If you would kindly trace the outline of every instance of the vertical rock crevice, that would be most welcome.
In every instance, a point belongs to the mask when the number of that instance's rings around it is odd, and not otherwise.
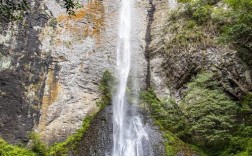
[[[149,7],[147,11],[148,12],[147,15],[147,25],[145,37],[146,46],[145,47],[145,56],[147,63],[147,67],[146,84],[146,89],[150,88],[151,86],[151,80],[150,63],[150,57],[151,49],[150,51],[151,35],[151,29],[152,23],[154,19],[155,5],[153,4],[153,0],[149,0]]]

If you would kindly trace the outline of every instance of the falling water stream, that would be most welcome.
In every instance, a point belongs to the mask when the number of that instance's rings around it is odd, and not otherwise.
[[[133,110],[131,105],[127,103],[127,97],[126,93],[128,78],[130,73],[131,65],[131,47],[132,19],[131,19],[133,0],[121,0],[119,31],[118,32],[117,57],[117,79],[118,77],[117,91],[113,97],[113,147],[112,156],[152,156],[153,154],[148,135],[145,130],[144,124],[142,123],[141,118],[137,115],[137,111],[131,112],[129,111]]]

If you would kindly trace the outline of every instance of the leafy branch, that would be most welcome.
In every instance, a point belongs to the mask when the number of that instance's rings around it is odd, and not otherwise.
[[[24,14],[28,9],[29,11],[29,5],[27,1],[28,0],[13,1],[15,0],[0,0],[0,20],[3,21],[12,21],[20,19],[24,16]],[[74,9],[78,8],[82,7],[81,6],[77,0],[77,2],[73,0],[63,0],[64,4],[64,8],[66,8],[66,13],[67,11],[68,15],[75,15]]]
[[[20,2],[16,2],[16,3],[9,0],[1,0],[0,3],[0,19],[4,21],[10,21],[20,19],[26,10],[30,9],[29,8],[28,4],[26,0],[21,0]]]

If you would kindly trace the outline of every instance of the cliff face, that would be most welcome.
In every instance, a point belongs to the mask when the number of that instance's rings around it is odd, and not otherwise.
[[[5,139],[11,142],[27,141],[27,131],[33,131],[38,132],[46,143],[51,144],[57,141],[62,141],[70,134],[74,133],[81,125],[84,118],[88,114],[98,111],[98,107],[96,103],[100,96],[98,89],[98,84],[103,73],[106,69],[114,72],[116,57],[117,31],[119,8],[119,1],[106,0],[82,1],[83,7],[76,10],[76,16],[69,17],[66,13],[61,4],[54,0],[52,1],[35,1],[32,5],[31,10],[23,20],[10,23],[1,23],[1,41],[0,69],[1,95],[0,104],[1,108],[0,129],[0,135]],[[134,13],[133,22],[135,26],[132,34],[137,34],[132,36],[132,48],[134,52],[132,69],[134,70],[141,88],[145,88],[146,66],[146,62],[144,57],[145,37],[145,33],[147,22],[147,2],[136,2],[134,5]]]
[[[51,58],[49,54],[43,52],[40,48],[41,43],[39,39],[39,31],[35,28],[40,27],[44,27],[48,21],[49,17],[42,10],[43,5],[41,5],[40,0],[32,4],[32,10],[21,22],[5,23],[1,22],[0,49],[0,89],[0,135],[5,139],[13,143],[14,142],[27,141],[26,132],[31,130],[35,124],[39,119],[39,114],[44,90],[45,80],[49,65],[51,62]]]
[[[244,135],[245,129],[249,129],[252,124],[251,116],[252,108],[251,94],[252,90],[251,50],[245,46],[243,48],[239,47],[234,43],[221,43],[223,26],[227,26],[228,16],[223,10],[232,10],[226,1],[193,1],[176,4],[171,1],[157,1],[153,0],[153,5],[154,11],[150,31],[148,49],[146,52],[149,57],[149,85],[151,89],[143,94],[143,99],[150,104],[151,110],[154,117],[164,129],[168,130],[185,142],[190,142],[200,147],[209,155],[226,155],[243,153],[249,155],[251,154],[250,135]],[[186,155],[188,151],[174,147],[175,142],[168,143],[168,149],[175,149],[172,151],[176,156],[181,152]],[[231,151],[235,148],[242,150]],[[234,144],[239,141],[244,143]],[[206,18],[202,19],[204,13]],[[247,131],[251,134],[251,129]],[[246,40],[250,41],[251,37]]]
[[[56,19],[57,23],[55,28],[48,26],[42,28],[40,36],[42,44],[45,50],[51,51],[52,61],[51,67],[47,75],[44,97],[42,103],[41,116],[37,130],[42,134],[42,138],[50,144],[55,141],[60,141],[66,138],[66,136],[74,132],[77,128],[81,126],[83,118],[88,114],[97,110],[96,100],[99,98],[98,87],[99,81],[104,71],[107,70],[114,72],[116,55],[117,31],[119,8],[119,1],[104,0],[100,1],[96,1],[86,2],[83,7],[76,11],[76,16],[70,18],[64,13],[58,12],[60,5],[53,1],[48,2],[46,5]],[[135,3],[135,15],[133,21],[137,26],[134,30],[132,49],[136,52],[132,62],[136,62],[137,65],[131,68],[137,67],[135,71],[138,73],[138,77],[141,82],[142,86],[144,86],[145,73],[146,63],[144,56],[144,39],[146,18],[145,3]],[[54,79],[50,78],[51,74]]]
[[[218,43],[218,34],[215,29],[215,23],[210,23],[202,27],[198,27],[191,21],[183,17],[184,6],[182,4],[178,4],[174,9],[171,4],[170,4],[165,1],[154,1],[155,9],[154,18],[151,30],[151,36],[152,40],[149,46],[150,58],[151,84],[155,89],[157,95],[161,98],[172,96],[180,99],[185,89],[185,84],[191,81],[192,77],[205,70],[208,70],[216,74],[216,78],[221,84],[225,91],[236,100],[241,100],[244,95],[251,91],[252,82],[251,67],[250,61],[245,60],[246,57],[251,58],[248,54],[244,58],[240,53],[246,54],[245,49],[241,50],[238,50],[231,46],[228,46]]]
[[[87,115],[98,111],[97,101],[101,96],[98,90],[99,81],[104,71],[108,70],[115,73],[118,17],[120,0],[82,0],[83,7],[76,10],[76,16],[68,16],[60,3],[56,0],[42,1],[36,0],[31,3],[31,9],[22,20],[8,23],[1,23],[0,46],[0,135],[10,143],[27,142],[27,132],[32,131],[38,132],[45,143],[50,144],[61,141],[81,127],[82,121]],[[176,108],[184,101],[188,90],[188,83],[192,82],[195,76],[205,71],[214,74],[214,81],[218,81],[218,86],[232,101],[241,102],[247,94],[251,93],[252,85],[251,54],[244,49],[236,49],[232,46],[222,45],[217,42],[218,34],[215,30],[215,25],[211,22],[204,26],[199,26],[184,17],[184,6],[173,0],[151,0],[147,1],[135,1],[133,12],[132,48],[133,54],[131,67],[134,71],[131,76],[136,75],[137,79],[132,86],[141,86],[136,90],[152,87],[159,100],[155,99],[158,104],[170,98],[175,98]],[[102,137],[106,134],[100,130],[99,124],[103,123],[106,130],[111,134],[111,112],[108,107],[94,122],[94,131],[89,130],[79,146],[100,147],[94,137],[91,144],[85,140],[95,134],[97,138],[111,144],[111,136]],[[184,149],[176,154],[188,152],[193,153],[190,147],[174,136],[167,133],[171,142],[179,143]],[[165,107],[164,112],[158,111],[169,115],[169,107]],[[102,120],[106,120],[109,122],[104,124]],[[87,150],[80,147],[80,151]]]

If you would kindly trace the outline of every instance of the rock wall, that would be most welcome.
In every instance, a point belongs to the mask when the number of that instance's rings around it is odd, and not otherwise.
[[[54,27],[49,25],[41,29],[40,39],[42,43],[42,48],[46,50],[51,51],[52,61],[47,77],[44,95],[42,103],[41,115],[37,130],[41,135],[44,141],[50,144],[56,141],[61,141],[64,139],[70,134],[74,133],[76,129],[80,127],[85,116],[90,113],[99,110],[96,105],[96,101],[99,97],[98,88],[99,81],[103,72],[107,69],[113,70],[116,39],[116,32],[112,29],[115,22],[116,15],[113,11],[117,5],[116,2],[94,1],[84,3],[83,7],[76,11],[76,16],[69,17],[56,1],[49,1],[45,4],[54,17],[55,23]],[[109,6],[110,10],[106,10]]]
[[[82,139],[78,145],[77,146],[76,154],[75,155],[81,156],[85,155],[86,156],[106,156],[111,155],[113,147],[113,132],[112,113],[113,115],[112,106],[110,105],[98,113],[85,134],[83,135]],[[165,155],[165,152],[164,141],[162,137],[162,133],[160,133],[159,127],[155,125],[150,116],[146,111],[140,110],[139,111],[139,117],[140,115],[142,121],[144,121],[145,125],[145,129],[149,135],[150,142],[152,146],[152,148],[154,155],[163,156]],[[126,113],[131,113],[135,111],[130,111]],[[149,145],[145,145],[143,146],[147,146]],[[135,109],[137,108],[132,108]]]
[[[51,62],[51,57],[47,53],[43,53],[40,48],[41,43],[38,37],[39,31],[35,28],[40,27],[44,27],[49,18],[43,11],[43,4],[42,6],[39,0],[35,2],[31,3],[31,10],[22,21],[18,21],[9,23],[1,22],[0,27],[1,32],[0,35],[0,98],[0,136],[12,143],[21,142],[28,142],[26,131],[31,131],[33,127],[39,118],[39,113],[41,105],[41,100],[43,96],[44,81],[48,70],[48,67]]]
[[[169,96],[170,95],[170,91],[169,87],[167,87],[166,83],[166,79],[165,70],[163,69],[163,65],[162,63],[164,59],[163,55],[159,53],[155,53],[155,52],[155,50],[160,48],[158,44],[155,42],[158,42],[161,36],[158,35],[160,30],[165,24],[165,20],[167,16],[168,12],[170,8],[168,1],[161,1],[153,0],[152,2],[153,8],[151,13],[150,11],[150,13],[152,17],[152,21],[150,25],[149,31],[149,36],[148,51],[146,51],[146,52],[149,57],[149,83],[151,87],[154,87],[157,94],[157,96],[164,97],[168,95]],[[153,53],[154,53],[156,54],[154,56]],[[153,48],[155,47],[156,49]]]
[[[53,27],[48,25],[41,29],[40,38],[42,45],[42,49],[51,51],[52,61],[47,77],[44,95],[42,103],[41,116],[37,129],[45,141],[50,144],[56,141],[62,141],[68,135],[74,133],[76,129],[80,127],[85,116],[91,112],[97,111],[96,100],[99,98],[98,85],[103,72],[107,69],[115,73],[115,66],[117,38],[117,30],[120,1],[103,0],[103,1],[94,0],[89,2],[84,2],[84,6],[76,11],[76,16],[70,18],[63,11],[59,11],[60,5],[54,1],[49,1],[45,4],[56,20],[57,24]],[[137,73],[140,84],[144,85],[146,62],[144,56],[144,40],[146,21],[145,2],[138,2],[134,4],[135,15],[133,19],[135,26],[133,30],[132,49],[135,52],[132,61],[136,63],[132,66]]]
[[[98,89],[99,80],[105,70],[109,70],[115,73],[117,36],[117,30],[120,0],[84,0],[80,3],[84,6],[76,10],[76,16],[69,17],[63,7],[63,4],[55,0],[50,0],[38,1],[36,0],[31,3],[31,12],[27,12],[27,16],[23,20],[10,23],[1,23],[1,29],[2,30],[0,41],[1,46],[0,65],[0,89],[1,93],[0,102],[0,135],[10,142],[16,142],[21,139],[23,141],[28,141],[27,136],[27,131],[34,131],[40,134],[43,141],[49,144],[63,140],[70,134],[74,133],[81,125],[83,120],[87,114],[98,111],[96,103],[100,96]],[[131,75],[136,75],[137,83],[141,88],[145,88],[146,66],[147,63],[144,56],[145,42],[145,33],[147,22],[147,14],[148,2],[144,1],[135,1],[133,11],[132,50],[134,53],[132,57],[132,68],[135,72]]]

